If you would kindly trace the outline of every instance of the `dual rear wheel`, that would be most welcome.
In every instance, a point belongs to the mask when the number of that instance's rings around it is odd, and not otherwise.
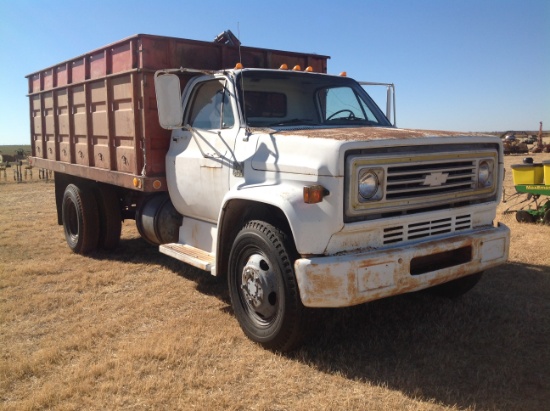
[[[95,187],[72,184],[68,184],[64,192],[62,202],[62,219],[65,237],[68,245],[73,252],[84,255],[88,254],[98,249],[112,250],[116,247],[120,239],[122,221],[119,200],[115,190],[111,187],[106,185],[99,185]]]

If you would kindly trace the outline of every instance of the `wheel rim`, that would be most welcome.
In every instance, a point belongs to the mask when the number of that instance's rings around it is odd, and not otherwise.
[[[258,325],[268,325],[273,322],[277,315],[279,305],[277,276],[273,269],[271,262],[263,255],[258,253],[253,253],[242,259],[247,262],[245,262],[241,271],[239,287],[241,302],[250,319]]]

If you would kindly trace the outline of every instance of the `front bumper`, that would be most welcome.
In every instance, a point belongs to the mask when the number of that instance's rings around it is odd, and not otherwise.
[[[496,227],[487,227],[475,230],[467,234],[391,248],[355,252],[334,256],[302,258],[295,261],[295,271],[302,302],[306,307],[341,307],[354,305],[390,296],[427,288],[493,267],[505,263],[508,257],[510,231],[507,226],[500,224]]]

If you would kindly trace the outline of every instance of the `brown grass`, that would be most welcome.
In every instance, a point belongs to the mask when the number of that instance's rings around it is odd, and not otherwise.
[[[56,225],[53,184],[35,180],[18,184],[0,181],[1,206],[0,227],[0,408],[5,410],[158,409],[281,410],[441,410],[544,410],[550,402],[550,283],[549,226],[520,224],[501,212],[511,204],[500,205],[498,217],[513,229],[509,264],[489,271],[475,289],[455,302],[420,293],[401,296],[343,310],[323,312],[318,335],[299,351],[283,356],[262,349],[245,338],[231,312],[224,284],[205,274],[162,255],[141,240],[131,220],[124,223],[122,245],[112,254],[103,253],[88,257],[76,256],[66,247],[61,226]],[[521,161],[521,157],[506,157],[507,169],[512,163]],[[550,154],[537,155],[535,160],[550,159]],[[511,172],[505,180],[511,190]]]

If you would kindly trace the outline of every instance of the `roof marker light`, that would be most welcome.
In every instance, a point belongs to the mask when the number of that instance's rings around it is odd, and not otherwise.
[[[282,70],[288,70],[288,68],[287,64],[282,64],[279,69]]]
[[[238,62],[237,64],[236,62],[235,69],[235,70],[239,70],[244,68],[243,67],[242,63]]]
[[[340,73],[339,76],[346,77],[347,77],[347,72],[344,71]]]
[[[311,66],[309,66],[303,71],[308,72],[313,72],[313,67]]]
[[[293,68],[294,71],[301,71],[301,69],[300,65],[295,65]]]

